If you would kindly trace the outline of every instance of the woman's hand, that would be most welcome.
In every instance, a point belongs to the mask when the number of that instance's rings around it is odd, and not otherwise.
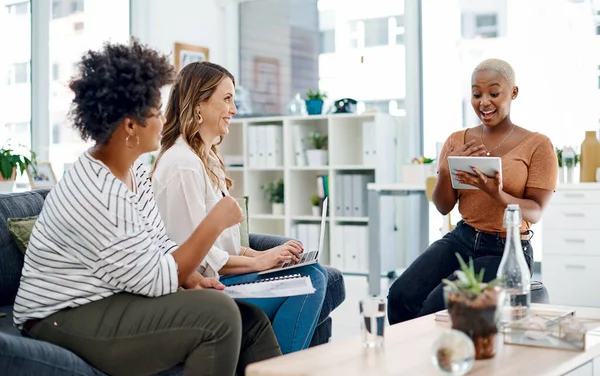
[[[281,245],[260,253],[256,258],[259,270],[266,270],[272,268],[280,263],[281,261],[292,260],[296,262],[300,260],[300,255],[304,250],[301,244],[297,241],[291,240],[282,245]]]
[[[461,147],[455,150],[454,143],[454,139],[450,139],[448,151],[446,156],[481,156],[485,155],[485,148],[483,144],[475,145],[476,141],[474,140],[470,141],[466,143]]]
[[[215,206],[211,209],[204,220],[215,221],[216,224],[220,225],[221,231],[234,225],[241,223],[244,219],[243,213],[237,201],[232,196],[226,196],[219,200]]]
[[[456,173],[456,177],[459,182],[463,184],[467,184],[476,187],[487,194],[492,197],[498,197],[503,187],[502,179],[500,173],[496,173],[495,177],[488,177],[475,167],[472,167],[473,172],[476,174],[475,176],[464,171],[459,171]]]
[[[188,278],[182,286],[185,289],[196,289],[213,288],[217,290],[222,290],[226,287],[215,278],[202,276],[198,271],[194,271]]]

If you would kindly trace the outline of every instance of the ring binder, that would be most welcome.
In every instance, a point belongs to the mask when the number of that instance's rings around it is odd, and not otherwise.
[[[254,284],[266,282],[269,282],[283,280],[299,278],[302,278],[301,274],[297,273],[297,274],[282,276],[263,279],[251,282],[242,283],[229,285],[229,287],[236,286],[240,286]]]

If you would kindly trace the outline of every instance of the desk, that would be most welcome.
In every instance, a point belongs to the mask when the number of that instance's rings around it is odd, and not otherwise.
[[[378,350],[362,348],[360,335],[344,341],[333,342],[249,365],[246,371],[246,376],[328,376],[333,375],[356,376],[384,376],[407,375],[430,376],[439,375],[431,361],[431,351],[435,342],[443,332],[449,328],[449,322],[436,322],[433,314],[386,327],[384,347]],[[600,345],[593,346],[585,351],[575,351],[508,345],[502,344],[502,334],[498,333],[497,355],[491,359],[476,361],[468,376],[495,376],[534,375],[557,376],[561,375],[578,376],[582,375],[589,376],[597,374],[600,357]],[[578,317],[600,318],[600,308],[573,307]],[[532,304],[532,308],[536,306],[546,306]]]
[[[415,257],[425,250],[429,243],[429,206],[428,201],[425,195],[425,183],[421,184],[392,183],[388,184],[383,184],[371,183],[367,185],[368,194],[369,258],[368,271],[369,295],[380,295],[381,261],[381,246],[379,230],[380,226],[380,200],[382,196],[404,196],[415,195],[418,199],[416,205],[411,205],[409,225],[411,235],[409,240],[410,244],[407,252],[404,252],[404,267],[407,267],[409,262]]]

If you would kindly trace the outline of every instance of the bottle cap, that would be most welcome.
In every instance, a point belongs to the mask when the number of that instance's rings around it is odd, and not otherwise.
[[[507,209],[512,211],[513,210],[520,210],[520,208],[518,204],[509,204],[507,207]]]

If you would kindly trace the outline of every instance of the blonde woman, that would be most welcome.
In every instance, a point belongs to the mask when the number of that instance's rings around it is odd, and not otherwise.
[[[224,67],[208,62],[197,62],[188,65],[181,70],[171,90],[166,112],[166,120],[161,143],[161,150],[156,162],[153,180],[155,199],[166,224],[167,234],[179,243],[185,242],[209,211],[224,198],[228,197],[232,181],[227,175],[217,146],[227,134],[231,119],[237,113],[234,101],[235,83],[234,78]],[[294,269],[291,273],[309,275],[317,292],[313,294],[284,298],[252,299],[246,300],[263,309],[270,319],[283,354],[309,347],[323,304],[326,286],[326,272],[322,266],[316,264]],[[198,269],[205,276],[221,276],[222,283],[226,285],[256,281],[260,278],[256,272],[274,267],[283,260],[297,260],[303,249],[299,242],[290,241],[280,246],[261,252],[240,246],[239,226],[235,225],[223,231]],[[290,273],[280,272],[269,277]]]

